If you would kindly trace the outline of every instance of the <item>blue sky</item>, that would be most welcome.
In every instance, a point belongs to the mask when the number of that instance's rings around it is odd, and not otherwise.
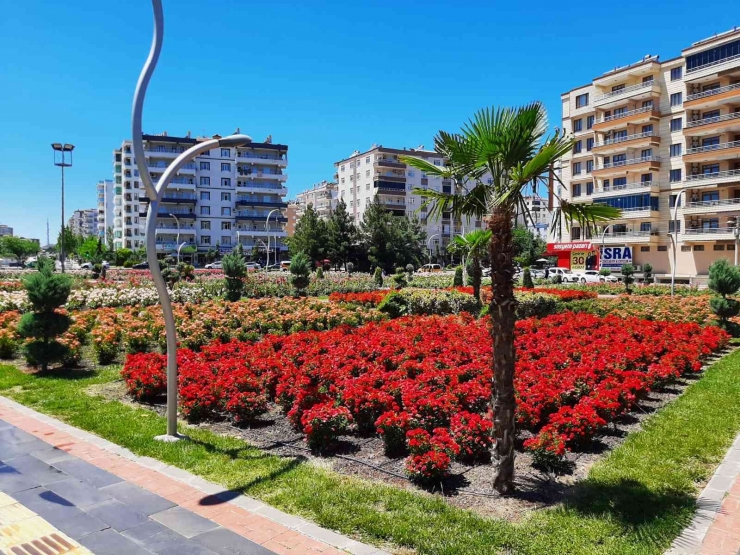
[[[671,59],[692,42],[740,24],[735,1],[704,1],[700,17],[695,17],[697,2],[658,0],[647,4],[620,2],[607,11],[595,6],[551,2],[449,1],[406,2],[274,1],[268,2],[165,0],[165,36],[163,53],[145,104],[144,131],[151,133],[229,134],[239,127],[259,142],[271,133],[274,141],[289,144],[289,196],[333,174],[333,162],[375,142],[394,147],[430,145],[437,129],[456,130],[476,110],[487,105],[516,105],[539,99],[546,103],[554,126],[559,120],[559,95],[613,67],[636,61],[648,53]],[[95,206],[95,181],[112,176],[112,150],[130,135],[130,112],[134,86],[150,45],[152,24],[150,2],[6,0],[0,22],[0,160],[0,223],[12,224],[17,234],[45,239],[47,217],[55,239],[60,220],[59,171],[52,163],[51,142],[75,143],[74,167],[67,172],[66,211]]]

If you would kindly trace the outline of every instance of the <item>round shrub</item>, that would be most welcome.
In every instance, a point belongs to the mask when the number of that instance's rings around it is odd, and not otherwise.
[[[463,411],[453,416],[451,420],[450,427],[452,437],[460,449],[458,456],[462,460],[466,460],[471,461],[485,459],[489,457],[492,444],[492,436],[493,424],[490,418],[484,417],[478,414]]]
[[[405,451],[406,443],[405,441],[407,432],[409,428],[409,414],[406,412],[400,412],[388,411],[380,416],[376,422],[376,427],[378,434],[382,437],[386,456],[393,457],[401,454]]]
[[[346,433],[353,418],[346,407],[335,406],[333,402],[324,402],[313,406],[304,412],[301,421],[308,445],[314,450],[321,451],[332,445],[340,436]]]

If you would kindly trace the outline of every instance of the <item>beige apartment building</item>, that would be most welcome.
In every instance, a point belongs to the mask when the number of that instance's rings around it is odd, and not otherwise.
[[[733,260],[740,212],[740,30],[734,30],[694,43],[675,58],[662,62],[658,56],[647,56],[635,63],[606,72],[588,84],[562,94],[563,129],[574,136],[576,146],[562,167],[563,197],[573,202],[602,203],[622,209],[621,217],[601,227],[597,235],[590,236],[578,227],[561,231],[561,241],[550,245],[550,252],[557,255],[561,266],[570,266],[569,253],[593,252],[600,265],[617,270],[625,261],[640,266],[650,262],[659,281],[668,281],[673,270],[672,234],[677,238],[676,277],[679,281],[696,283],[706,280],[709,264],[721,257]],[[674,234],[674,211],[677,217]]]
[[[310,203],[321,219],[329,219],[336,208],[338,201],[338,186],[336,182],[330,182],[325,180],[315,184],[310,188],[303,191],[296,196],[296,219],[300,219],[308,206]]]

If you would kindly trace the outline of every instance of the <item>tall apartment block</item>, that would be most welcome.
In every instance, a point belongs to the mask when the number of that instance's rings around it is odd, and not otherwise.
[[[106,237],[106,231],[109,227],[113,228],[114,220],[114,202],[115,190],[113,180],[99,180],[96,186],[97,194],[97,235],[105,241]]]
[[[430,189],[448,193],[452,193],[452,183],[435,176],[428,175],[399,161],[399,156],[412,156],[424,159],[435,166],[444,164],[444,156],[434,151],[428,151],[421,147],[414,149],[396,149],[373,145],[370,149],[364,152],[355,151],[351,156],[335,163],[336,172],[334,177],[338,184],[338,196],[346,203],[349,214],[353,217],[356,224],[361,222],[365,211],[376,199],[396,216],[418,217],[426,232],[430,247],[435,244],[445,248],[453,236],[481,227],[481,220],[474,218],[467,218],[455,221],[447,213],[433,219],[426,211],[421,211],[422,198],[411,191],[415,188]]]
[[[300,219],[308,206],[310,203],[320,218],[329,219],[336,207],[338,202],[338,186],[336,182],[325,181],[315,184],[311,188],[299,193],[296,197],[296,219]]]
[[[157,253],[163,257],[176,252],[178,245],[184,242],[197,248],[192,262],[204,263],[207,250],[217,247],[221,253],[230,252],[239,240],[245,250],[258,255],[265,252],[268,244],[271,253],[286,251],[285,238],[286,181],[287,145],[273,144],[270,138],[262,143],[254,142],[240,148],[215,148],[199,156],[181,168],[169,185],[159,209],[156,233]],[[148,201],[135,163],[131,141],[125,141],[114,153],[114,237],[115,247],[133,249],[145,246],[145,229]],[[175,137],[164,135],[143,135],[147,168],[155,184],[174,159],[192,145],[210,138]]]
[[[98,210],[95,208],[89,209],[75,210],[68,221],[68,226],[73,233],[85,237],[98,236]]]
[[[562,94],[563,128],[575,137],[575,147],[562,168],[563,194],[573,202],[605,204],[622,209],[621,217],[602,226],[597,236],[590,236],[578,227],[561,231],[565,243],[550,246],[551,254],[558,254],[560,265],[568,265],[568,239],[573,249],[609,247],[600,261],[616,260],[617,264],[630,261],[639,266],[650,262],[659,281],[668,281],[673,268],[673,249],[671,241],[674,208],[678,202],[676,266],[677,280],[697,283],[706,279],[709,265],[718,258],[734,259],[735,239],[732,223],[740,214],[740,30],[734,30],[692,44],[678,57],[663,62],[656,56],[647,56],[638,62],[606,72],[588,84]]]
[[[517,215],[515,225],[528,228],[534,234],[543,239],[547,239],[551,223],[552,213],[548,208],[548,199],[537,195],[527,195],[523,197],[524,204],[527,210],[527,214],[522,213]]]
[[[0,237],[7,236],[13,236],[13,228],[5,224],[0,224]]]

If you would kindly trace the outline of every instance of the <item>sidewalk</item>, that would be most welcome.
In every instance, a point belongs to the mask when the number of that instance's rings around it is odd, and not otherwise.
[[[19,503],[18,507],[47,522],[52,530],[99,555],[127,553],[133,555],[233,555],[308,554],[339,555],[347,552],[357,555],[387,555],[382,551],[321,528],[304,520],[281,512],[258,501],[224,489],[189,473],[147,457],[139,457],[127,450],[91,434],[67,425],[0,396],[0,490]],[[0,507],[0,537],[7,519]],[[79,548],[56,553],[85,553]],[[13,554],[35,553],[14,548]],[[22,522],[15,529],[23,533]]]
[[[675,541],[666,555],[740,555],[740,436],[738,436],[697,501],[697,513],[692,522]]]

